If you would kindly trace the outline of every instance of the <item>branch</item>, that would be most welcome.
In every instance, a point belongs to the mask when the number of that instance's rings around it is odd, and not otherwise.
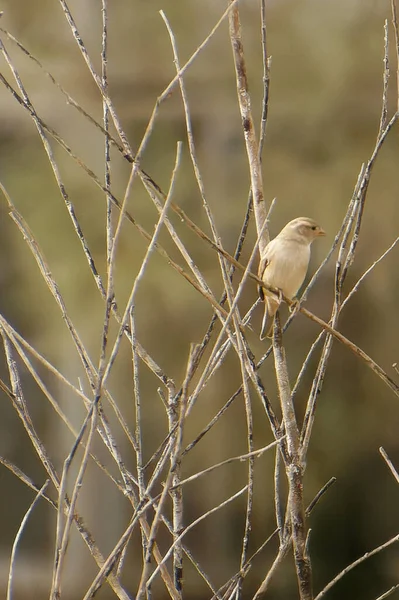
[[[259,152],[253,120],[244,53],[239,13],[238,8],[234,7],[229,14],[229,29],[235,67],[237,92],[249,165],[251,181],[252,194],[257,233],[259,237],[267,215],[266,205],[264,197],[262,175]],[[269,241],[268,229],[266,228],[259,242],[259,252],[262,255],[266,246]]]

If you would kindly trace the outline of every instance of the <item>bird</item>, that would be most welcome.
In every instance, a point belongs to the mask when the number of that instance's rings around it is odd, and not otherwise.
[[[260,336],[261,341],[266,337],[272,337],[274,317],[281,303],[281,294],[292,301],[305,280],[310,258],[310,248],[313,241],[318,237],[324,236],[325,232],[313,219],[306,217],[298,217],[287,224],[275,238],[270,241],[262,253],[259,265],[258,276],[266,285],[277,289],[281,293],[277,295],[267,292],[259,285],[258,289],[259,295],[265,304],[264,314]]]

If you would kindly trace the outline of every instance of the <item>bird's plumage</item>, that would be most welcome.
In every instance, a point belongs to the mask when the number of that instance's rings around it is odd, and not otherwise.
[[[279,289],[288,299],[293,299],[302,285],[307,273],[310,257],[310,246],[314,239],[325,234],[321,227],[312,219],[305,217],[300,217],[288,223],[282,230],[277,237],[270,241],[266,247],[260,261],[258,276],[268,286]],[[265,302],[265,309],[260,339],[271,335],[275,315],[281,302],[279,296],[266,292],[259,286],[259,295]]]

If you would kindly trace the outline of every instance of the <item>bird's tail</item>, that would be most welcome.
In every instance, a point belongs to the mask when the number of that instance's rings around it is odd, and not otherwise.
[[[265,303],[264,314],[260,336],[261,341],[266,337],[271,338],[273,333],[274,317],[279,307],[280,303],[278,300],[270,297],[265,297]]]

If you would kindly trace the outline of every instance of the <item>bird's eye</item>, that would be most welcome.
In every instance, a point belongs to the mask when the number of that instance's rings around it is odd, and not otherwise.
[[[314,232],[317,228],[316,226],[311,226],[311,228]]]

